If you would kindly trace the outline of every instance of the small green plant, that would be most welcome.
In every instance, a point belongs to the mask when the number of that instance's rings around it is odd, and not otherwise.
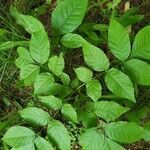
[[[121,121],[120,117],[131,109],[138,98],[135,92],[136,85],[150,85],[150,66],[146,61],[150,59],[150,25],[140,30],[135,37],[133,44],[131,44],[129,36],[126,30],[115,18],[110,20],[108,31],[108,44],[110,51],[114,57],[111,62],[103,50],[93,45],[87,41],[80,35],[76,33],[72,33],[82,22],[88,4],[87,0],[64,0],[59,2],[52,14],[52,27],[54,31],[54,39],[50,40],[42,24],[38,20],[31,16],[24,15],[18,12],[15,8],[11,7],[11,13],[16,20],[18,24],[22,26],[31,36],[28,47],[18,47],[17,50],[19,56],[16,60],[16,64],[20,71],[20,76],[21,84],[25,86],[34,86],[33,96],[34,104],[18,112],[25,123],[26,127],[20,125],[9,128],[3,138],[4,145],[12,147],[12,150],[51,150],[55,149],[66,150],[71,150],[71,137],[67,128],[68,121],[73,123],[75,130],[77,127],[82,129],[77,136],[80,146],[85,150],[123,150],[122,144],[131,143],[144,139],[147,141],[150,140],[149,132],[149,123],[145,128],[132,121]],[[82,52],[85,64],[79,67],[73,68],[75,78],[71,79],[69,75],[65,71],[65,66],[64,53],[61,51],[57,56],[54,48],[52,52],[50,47],[55,48],[52,44],[59,45],[63,48],[75,49],[82,49]],[[36,131],[40,128],[40,132]]]

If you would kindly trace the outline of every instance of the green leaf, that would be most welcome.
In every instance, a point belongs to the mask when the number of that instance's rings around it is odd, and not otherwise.
[[[93,128],[94,129],[90,128],[92,129],[85,130],[87,131],[81,135],[79,139],[79,142],[83,149],[86,150],[123,150],[125,149],[116,143],[112,141],[103,135],[103,134],[100,133],[99,134],[97,130]]]
[[[83,111],[79,111],[78,114],[78,120],[81,121],[82,121],[83,126],[86,128],[96,127],[97,125],[97,117],[94,113],[85,111],[84,109]]]
[[[106,120],[107,122],[116,120],[118,118],[123,114],[127,112],[129,109],[130,108],[126,108],[121,106],[115,102],[111,101],[99,101],[101,102],[96,102],[95,105],[95,114],[100,117]]]
[[[10,10],[11,15],[15,18],[18,24],[25,28],[26,31],[31,34],[35,32],[40,30],[44,30],[44,27],[40,21],[33,17],[32,16],[24,15],[17,11],[17,9],[15,7],[11,7]]]
[[[103,71],[108,69],[109,67],[109,61],[107,57],[103,51],[101,49],[94,46],[88,43],[87,43],[83,45],[83,51],[85,63],[90,67],[96,71]]]
[[[49,66],[49,68],[55,75],[60,76],[62,73],[65,66],[64,67],[64,62],[63,53],[59,53],[61,54],[58,56],[54,56],[49,59],[48,68]]]
[[[104,142],[104,137],[103,135],[98,133],[95,129],[89,129],[87,130],[86,131],[86,132],[82,134],[79,138],[79,142],[83,149],[88,150],[98,150],[102,149],[104,145],[103,146]]]
[[[61,81],[62,81],[64,85],[69,85],[70,83],[70,79],[69,75],[65,74],[67,73],[62,73],[61,76]]]
[[[64,125],[60,122],[56,120],[53,120],[49,122],[47,132],[48,137],[51,142],[53,142],[54,145],[57,146],[58,149],[65,150],[70,150],[71,148],[71,143],[70,139],[71,139],[67,130]]]
[[[104,137],[106,138],[106,143],[107,141],[106,146],[106,150],[125,150],[122,146],[117,143],[113,141],[108,138]]]
[[[70,34],[72,33],[65,35],[62,39],[62,44],[67,47],[70,48],[78,48],[82,46],[83,48],[83,53],[84,59],[87,65],[96,71],[103,71],[108,69],[109,67],[109,61],[107,57],[103,51],[101,49],[94,46],[89,43],[85,40],[79,35],[75,34]]]
[[[37,77],[39,73],[40,69],[40,67],[36,65],[31,64],[27,64],[29,65],[26,65],[21,68],[20,75],[21,79],[25,80],[24,81],[24,84],[27,86],[32,85],[35,81],[35,80]]]
[[[150,122],[149,122],[144,126],[144,130],[143,139],[148,142],[149,140],[150,142]]]
[[[87,82],[86,86],[86,90],[87,96],[88,96],[95,102],[101,97],[102,89],[100,82],[96,79],[91,79],[91,80]]]
[[[129,121],[138,123],[138,124],[142,121],[140,120],[145,120],[150,113],[149,105],[148,105],[146,106],[145,106],[141,108],[139,108],[135,110],[133,109],[132,111],[128,112],[126,116]]]
[[[141,60],[137,59],[131,59],[126,62],[125,63],[125,68],[124,68],[126,72],[130,74],[128,75],[132,75],[131,76],[136,83],[142,85],[150,85],[150,76],[149,78],[150,72],[150,65],[147,63]]]
[[[124,14],[119,17],[117,17],[117,20],[125,27],[127,27],[136,23],[138,23],[142,21],[144,17],[144,15],[138,15],[139,11],[139,8],[137,7],[131,7],[131,8],[124,12]]]
[[[50,119],[50,115],[46,112],[39,108],[35,107],[29,107],[24,109],[20,111],[19,112],[19,113],[24,120],[32,125],[37,126],[45,126],[49,123]]]
[[[93,75],[92,71],[85,67],[79,67],[75,69],[74,70],[79,80],[83,82],[87,82],[91,79]]]
[[[19,126],[15,126],[10,128],[9,128],[7,132],[5,134],[3,138],[3,141],[7,144],[12,147],[18,147],[23,146],[25,145],[33,142],[35,138],[35,133],[31,130],[25,127]]]
[[[39,96],[38,99],[42,104],[49,108],[54,109],[52,110],[57,110],[61,109],[62,105],[62,100],[52,95],[48,96]]]
[[[108,44],[111,51],[114,56],[121,60],[124,60],[128,58],[130,54],[131,48],[129,36],[125,28],[120,25],[117,21],[113,20],[111,20],[108,33]]]
[[[16,148],[12,148],[11,150],[35,150],[34,144],[32,143],[22,146],[20,146]]]
[[[119,70],[114,68],[111,69],[106,73],[105,80],[107,86],[112,93],[119,97],[128,99],[132,101],[132,102],[136,102],[134,95],[134,88],[133,84],[128,76]]]
[[[17,51],[19,55],[19,56],[16,60],[16,66],[21,69],[22,67],[28,64],[34,63],[34,62],[29,51],[24,47],[19,47],[18,46]]]
[[[46,61],[47,61],[50,54],[50,45],[47,33],[43,30],[39,30],[41,31],[34,32],[31,37],[30,46],[30,52],[34,60],[39,63],[42,64],[46,63]]]
[[[58,97],[62,99],[64,98],[72,93],[72,88],[68,86],[63,85],[56,83],[51,85],[50,84],[50,89],[48,93],[50,95],[60,96]]]
[[[43,73],[39,75],[38,76],[36,80],[35,79],[34,90],[34,94],[37,95],[38,95],[49,92],[50,89],[52,84],[54,83],[54,78],[52,74],[47,72],[46,72],[44,73]]]
[[[66,119],[75,123],[79,122],[77,120],[77,114],[74,108],[69,104],[64,104],[61,110],[61,112]]]
[[[143,128],[136,124],[137,123],[129,122],[125,122],[122,121],[118,122],[114,122],[106,125],[105,127],[106,135],[111,139],[118,142],[123,143],[131,143],[141,140],[144,132]]]
[[[36,141],[34,141],[36,149],[39,150],[54,150],[54,149],[50,143],[43,138],[39,136],[34,140]]]
[[[83,46],[81,45],[85,42],[86,42],[80,35],[71,33],[67,33],[69,34],[65,34],[62,38],[61,41],[64,46],[70,48],[78,48]]]
[[[150,59],[150,41],[149,43],[150,39],[150,26],[146,26],[148,27],[145,27],[138,32],[134,40],[133,47],[132,46],[132,51],[131,55],[134,57],[136,57],[146,59]]]
[[[8,42],[4,42],[0,44],[0,51],[2,51],[6,50],[11,49],[17,46],[28,46],[29,44],[29,42],[27,41],[6,41]]]
[[[85,12],[87,8],[87,5],[88,1],[86,0],[76,0],[74,1],[70,0],[63,0],[62,2],[58,3],[57,7],[55,9],[52,14],[52,27],[53,27],[55,31],[59,32],[60,34],[64,34],[69,33],[75,30],[82,22]]]

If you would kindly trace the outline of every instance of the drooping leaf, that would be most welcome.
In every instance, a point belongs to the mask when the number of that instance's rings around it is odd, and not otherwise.
[[[38,97],[40,102],[47,107],[53,109],[53,110],[57,110],[61,109],[62,105],[62,100],[52,95],[48,96],[40,96]]]
[[[87,96],[88,96],[95,102],[101,97],[102,89],[100,82],[96,79],[92,79],[88,81],[86,85],[86,90]]]
[[[131,55],[134,57],[146,59],[150,59],[150,41],[149,43],[150,39],[150,26],[146,26],[148,27],[145,27],[138,32],[134,40],[133,47],[132,46],[132,51]]]
[[[29,42],[27,41],[8,41],[6,42],[0,43],[0,51],[4,51],[5,50],[11,49],[17,46],[28,46],[29,44]]]
[[[11,15],[15,18],[18,24],[25,28],[26,31],[31,34],[35,32],[40,30],[44,30],[44,25],[43,27],[42,23],[32,16],[24,15],[17,11],[17,9],[15,7],[11,7],[10,10]]]
[[[19,113],[24,120],[32,125],[37,126],[46,126],[50,120],[50,117],[48,113],[39,108],[35,107],[29,107],[24,109],[20,111],[19,112]]]
[[[111,20],[108,33],[108,43],[110,50],[114,56],[121,60],[124,60],[128,58],[130,54],[131,48],[129,36],[125,28],[120,25],[117,21],[113,20]]]
[[[133,84],[128,76],[119,70],[114,68],[111,69],[106,73],[105,80],[107,86],[112,93],[119,97],[125,98],[131,100],[132,102],[136,102],[134,95],[134,88]]]
[[[35,150],[34,143],[32,143],[22,146],[21,146],[14,148],[10,149],[13,150]]]
[[[37,95],[38,95],[49,92],[50,89],[52,84],[54,83],[54,78],[52,74],[47,72],[46,72],[44,73],[43,73],[39,75],[38,76],[36,80],[35,79],[34,90],[34,94]]]
[[[10,128],[9,128],[7,132],[5,134],[3,138],[3,141],[9,145],[9,146],[14,147],[18,147],[26,145],[33,142],[35,138],[35,133],[31,130],[25,127],[19,126],[15,126]]]
[[[74,0],[76,1],[68,0],[63,0],[62,2],[58,3],[57,7],[55,9],[52,14],[52,27],[53,27],[55,31],[59,32],[60,34],[64,34],[69,33],[75,30],[81,23],[85,13],[87,6],[88,1],[86,0]]]
[[[101,49],[94,46],[89,43],[87,43],[83,45],[83,51],[85,63],[94,70],[97,71],[103,71],[108,69],[109,67],[109,61],[106,55],[105,54]]]
[[[27,86],[32,85],[35,81],[35,80],[37,77],[39,73],[40,69],[40,67],[36,65],[31,64],[27,64],[29,65],[26,65],[21,68],[20,75],[21,79],[23,80],[25,85]]]
[[[98,101],[100,102],[96,102],[95,105],[95,114],[100,117],[106,120],[107,122],[112,121],[113,121],[118,118],[123,114],[127,112],[129,109],[130,108],[126,108],[121,106],[115,102],[111,101]]]
[[[123,150],[125,149],[118,144],[112,141],[103,135],[104,134],[99,133],[96,129],[90,128],[92,129],[88,129],[85,131],[86,132],[82,134],[79,139],[79,142],[83,149],[88,150],[110,150],[108,149],[113,150]]]
[[[49,66],[49,68],[55,75],[60,76],[62,73],[65,66],[64,67],[64,62],[63,53],[59,53],[61,54],[58,56],[54,56],[49,59],[48,68]]]
[[[28,64],[30,64],[34,63],[34,62],[29,51],[24,47],[19,47],[18,46],[17,51],[19,55],[19,56],[16,60],[16,66],[21,69],[22,67]]]
[[[33,33],[31,37],[30,46],[30,52],[32,56],[35,61],[41,64],[44,64],[48,59],[50,52],[50,45],[47,33],[43,30],[39,30],[39,31]]]
[[[71,33],[67,33],[69,34],[65,34],[62,38],[61,41],[64,46],[70,48],[77,48],[82,47],[83,42],[86,42],[80,35]]]
[[[61,110],[61,112],[66,119],[75,123],[79,122],[77,120],[77,114],[74,108],[69,104],[64,104]]]
[[[133,59],[135,58],[131,59],[126,62],[125,63],[125,69],[124,67],[125,71],[127,71],[128,72],[136,83],[142,85],[150,85],[150,76],[149,78],[150,72],[150,65],[147,63],[141,60],[137,59]]]
[[[71,148],[71,143],[70,139],[71,139],[67,130],[64,125],[60,122],[56,120],[53,120],[49,122],[47,132],[48,137],[51,142],[53,142],[54,145],[58,147],[57,148],[61,149],[62,150],[70,150]]]
[[[87,82],[91,79],[93,75],[92,71],[85,67],[79,67],[75,69],[74,70],[79,80],[83,82]]]
[[[111,139],[118,142],[123,143],[131,143],[141,140],[144,132],[143,128],[136,124],[137,123],[129,122],[125,122],[122,121],[118,122],[114,122],[106,125],[105,128],[106,135]]]
[[[61,76],[61,81],[62,81],[64,85],[69,85],[70,83],[70,78],[68,74],[64,73],[62,73]]]
[[[36,149],[39,150],[54,150],[54,149],[51,144],[52,143],[50,143],[46,140],[43,138],[39,136],[34,140],[36,141],[34,141]]]

